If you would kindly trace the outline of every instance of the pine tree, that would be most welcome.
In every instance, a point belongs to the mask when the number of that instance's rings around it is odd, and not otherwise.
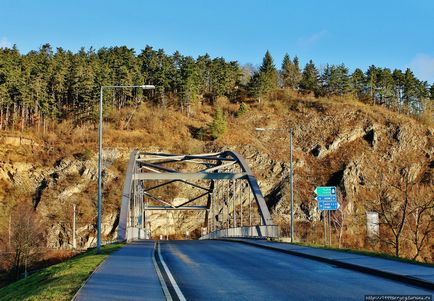
[[[220,107],[216,107],[216,113],[212,123],[210,127],[211,135],[214,139],[216,139],[223,135],[225,133],[227,126],[226,122],[224,118],[222,110]]]
[[[306,65],[304,69],[302,74],[302,78],[300,82],[300,89],[305,93],[313,92],[315,95],[319,95],[320,91],[319,77],[320,79],[319,73],[312,60],[310,60]]]
[[[300,80],[301,82],[302,75],[299,64],[299,60],[297,56],[295,56],[293,60],[290,79],[291,79],[291,87],[295,90],[297,90],[299,86]]]
[[[373,65],[371,65],[366,72],[366,80],[367,86],[371,100],[375,102],[374,103],[375,105],[376,95],[376,89],[377,77],[378,69]]]
[[[417,81],[412,71],[408,68],[407,68],[404,74],[403,96],[403,100],[405,108],[407,113],[411,113],[411,108],[414,106],[413,101],[414,103],[417,99],[416,100],[417,94]]]
[[[430,97],[428,97],[432,100],[434,100],[434,82],[430,87],[429,93],[430,91]]]
[[[271,55],[267,49],[267,51],[263,59],[262,64],[259,69],[254,75],[251,82],[251,90],[256,97],[260,98],[265,95],[274,90],[278,87],[278,74],[273,62]]]
[[[199,95],[200,80],[200,73],[198,67],[195,62],[193,58],[188,56],[184,58],[181,68],[181,81],[182,79],[181,88],[181,110],[184,110],[184,106],[187,110],[187,114],[190,115],[191,104],[195,103]]]
[[[394,87],[394,82],[391,70],[387,68],[382,68],[384,69],[378,69],[377,72],[377,84],[376,82],[377,90],[378,94],[379,92],[380,104],[384,104],[388,107],[392,106],[393,93]]]
[[[358,99],[360,100],[364,97],[365,93],[365,77],[363,72],[360,68],[356,68],[352,75],[351,76],[351,80],[352,90]]]
[[[292,67],[292,63],[288,54],[285,54],[282,64],[281,73],[282,86],[285,88],[287,88],[292,87],[291,82]]]
[[[402,110],[403,105],[403,101],[402,97],[403,95],[404,81],[404,75],[402,71],[398,69],[395,69],[392,74],[392,76],[394,83],[394,107],[395,105],[400,113]]]

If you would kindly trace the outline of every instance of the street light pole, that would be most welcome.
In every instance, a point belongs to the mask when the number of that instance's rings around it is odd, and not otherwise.
[[[73,204],[73,233],[72,244],[74,251],[76,248],[76,244],[77,246],[76,241],[76,204]]]
[[[291,232],[291,236],[290,240],[292,244],[293,242],[294,233],[293,218],[294,218],[293,215],[293,162],[292,158],[293,148],[292,138],[293,134],[293,130],[291,127],[290,132],[290,205],[291,219],[290,226]]]
[[[291,217],[290,226],[290,240],[292,244],[294,240],[294,226],[293,219],[294,221],[293,198],[293,161],[292,157],[293,149],[293,130],[294,129],[290,128],[290,173],[289,177],[290,185],[290,213]],[[259,131],[285,131],[288,129],[274,128],[257,128],[254,130]]]
[[[99,126],[98,153],[99,151],[98,158],[98,202],[97,207],[98,205],[97,236],[97,253],[100,254],[101,248],[101,220],[102,198],[102,148],[103,126],[103,92],[105,88],[134,88],[151,89],[155,89],[155,86],[151,85],[143,85],[139,86],[101,86],[100,92],[99,115]]]

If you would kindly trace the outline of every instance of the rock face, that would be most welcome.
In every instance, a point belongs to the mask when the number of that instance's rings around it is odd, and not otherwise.
[[[314,192],[315,186],[331,185],[337,186],[342,216],[346,216],[341,236],[343,245],[354,246],[364,246],[363,238],[358,241],[347,237],[360,235],[350,225],[363,222],[364,204],[368,192],[375,193],[378,185],[375,177],[380,163],[389,168],[384,177],[392,177],[404,162],[413,180],[433,185],[433,131],[409,118],[395,114],[390,116],[379,113],[371,114],[358,108],[342,106],[337,109],[321,103],[307,104],[299,103],[291,105],[287,118],[280,120],[278,125],[265,114],[258,112],[240,119],[231,120],[229,125],[237,123],[238,128],[251,128],[252,124],[274,127],[294,127],[294,151],[293,155],[294,177],[294,214],[297,227],[296,234],[301,241],[311,236],[313,241],[322,235],[321,228],[322,215],[317,209]],[[4,139],[0,154],[0,183],[6,183],[7,189],[0,189],[0,204],[8,204],[7,191],[15,190],[19,194],[30,197],[35,208],[45,218],[48,228],[48,246],[54,248],[69,248],[72,244],[72,203],[77,204],[77,242],[83,248],[95,246],[97,156],[78,151],[67,156],[59,157],[53,165],[25,161],[24,155],[10,159],[8,154],[31,152],[38,144],[30,139]],[[234,150],[242,154],[255,174],[272,213],[274,221],[286,229],[290,221],[289,196],[289,170],[288,153],[289,139],[276,132],[266,136],[250,138],[238,137],[243,133],[230,130],[226,137],[237,137],[236,142],[219,141],[205,145],[204,151]],[[103,192],[103,233],[106,240],[115,240],[124,175],[131,148],[115,148],[104,151]],[[152,233],[156,236],[168,234],[173,237],[185,237],[186,233],[200,233],[204,218],[204,212],[154,212],[147,215]],[[180,188],[173,193],[172,198],[183,197],[192,193],[191,188]],[[156,145],[143,150],[154,151],[163,151]],[[181,123],[178,127],[188,127]]]

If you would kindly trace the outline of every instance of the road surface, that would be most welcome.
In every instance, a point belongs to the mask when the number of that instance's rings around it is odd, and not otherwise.
[[[161,255],[186,300],[333,300],[364,300],[365,295],[432,295],[433,291],[354,271],[336,267],[332,265],[243,244],[219,241],[162,241],[160,245]]]

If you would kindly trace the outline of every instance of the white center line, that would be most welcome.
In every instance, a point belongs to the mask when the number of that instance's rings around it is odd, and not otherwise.
[[[163,291],[164,294],[166,298],[166,301],[173,301],[163,277],[156,261],[155,256],[155,252],[152,257],[153,262],[156,272],[161,284]],[[154,245],[154,251],[156,247],[157,248],[157,242],[155,242]]]
[[[158,244],[158,254],[163,267],[164,268],[167,275],[171,284],[173,287],[180,301],[186,301],[186,299],[181,291],[174,278],[161,255],[160,248],[160,244]]]

